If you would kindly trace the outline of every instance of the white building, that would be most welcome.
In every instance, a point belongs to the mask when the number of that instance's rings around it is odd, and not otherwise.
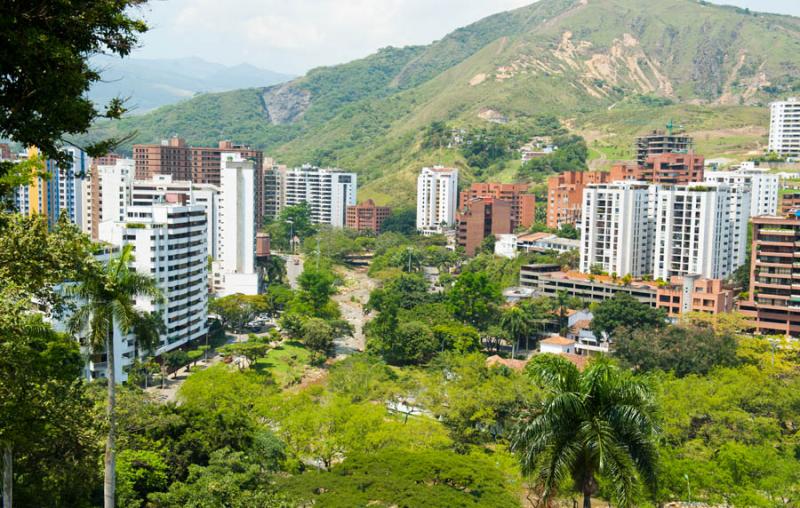
[[[239,293],[246,294],[258,294],[260,287],[259,275],[255,266],[256,215],[255,210],[256,197],[255,190],[255,170],[252,162],[235,155],[226,155],[222,163],[219,205],[219,256],[213,264],[213,286],[218,295],[223,296]]]
[[[208,275],[207,271],[206,214],[203,207],[195,205],[187,206],[168,204],[157,204],[149,206],[131,206],[127,208],[125,221],[104,221],[99,225],[100,239],[115,246],[132,245],[134,250],[134,260],[132,265],[138,272],[152,276],[163,295],[163,302],[155,302],[149,298],[137,298],[136,307],[143,311],[161,313],[166,329],[154,353],[161,354],[179,347],[190,341],[204,339],[207,332]],[[133,362],[135,354],[135,336],[123,335],[114,327],[116,377],[121,382],[127,379],[124,369]],[[105,363],[90,364],[93,376],[104,375]]]
[[[610,274],[640,276],[650,273],[652,269],[652,221],[650,215],[650,193],[648,184],[635,181],[621,181],[612,183],[590,185],[585,188],[583,198],[582,219],[583,229],[580,244],[581,257],[580,268],[582,272],[590,272],[593,267],[598,266],[604,271]]]
[[[722,171],[706,172],[704,178],[705,182],[723,184],[750,191],[750,216],[777,215],[780,185],[780,175],[770,173],[768,169],[756,168],[752,162],[746,162],[741,164],[736,171]]]
[[[776,153],[783,156],[796,156],[800,155],[800,100],[796,97],[792,97],[784,101],[778,101],[770,103],[770,125],[768,145],[768,151]]]
[[[558,335],[554,335],[539,341],[539,353],[564,354],[575,354],[575,341]]]
[[[501,257],[512,259],[516,257],[518,253],[517,254],[518,237],[514,234],[498,234],[496,238],[494,249],[494,254]]]
[[[328,224],[335,227],[344,227],[345,223],[347,206],[356,205],[357,193],[357,174],[349,172],[345,172],[335,169],[323,169],[308,165],[298,168],[290,169],[280,166],[275,166],[266,172],[264,183],[265,189],[265,207],[270,214],[277,215],[283,208],[307,203],[310,209],[312,222],[316,224]]]
[[[417,180],[417,216],[416,221],[417,229],[426,235],[440,233],[453,227],[455,222],[455,215],[457,206],[458,170],[453,168],[445,168],[441,166],[436,166],[432,168],[423,168]]]
[[[683,186],[656,186],[654,206],[655,216],[655,232],[653,256],[653,276],[667,281],[673,276],[683,276],[691,274],[699,274],[707,278],[724,278],[744,263],[745,258],[750,202],[750,189],[733,187],[723,184],[706,183]]]
[[[94,187],[98,190],[98,196],[92,196],[91,203],[96,204],[98,208],[96,215],[99,223],[110,221],[125,221],[127,208],[131,203],[132,188],[135,171],[135,164],[133,159],[117,159],[113,165],[97,165],[98,184]]]

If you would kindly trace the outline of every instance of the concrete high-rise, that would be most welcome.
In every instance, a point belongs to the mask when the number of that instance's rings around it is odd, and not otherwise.
[[[208,291],[206,214],[202,206],[171,204],[157,204],[149,206],[128,206],[123,221],[114,220],[104,221],[99,225],[100,239],[118,247],[129,245],[133,246],[134,260],[132,266],[139,272],[153,277],[163,296],[163,302],[158,302],[146,297],[137,298],[136,307],[142,311],[160,313],[167,331],[161,337],[154,353],[159,354],[175,349],[189,342],[204,339],[207,333],[207,307]],[[116,326],[114,332],[117,380],[121,382],[127,379],[126,368],[135,360],[135,337],[122,335]],[[102,375],[105,368],[102,358],[98,358],[98,363],[89,364],[95,375]]]
[[[256,172],[253,161],[246,160],[235,154],[224,157],[221,177],[219,207],[219,260],[212,263],[214,271],[213,279],[216,292],[221,296],[238,293],[247,294],[258,294],[260,289],[259,276],[255,266],[257,228],[255,211],[256,193],[255,188]]]
[[[662,131],[653,131],[646,135],[637,137],[635,141],[636,161],[639,166],[644,166],[649,156],[660,154],[669,153],[685,153],[691,150],[693,139],[689,136],[682,134],[678,134],[666,133]]]
[[[736,171],[716,171],[705,174],[704,178],[706,182],[720,183],[742,189],[750,190],[750,216],[774,216],[778,212],[780,188],[780,175],[769,173],[769,170],[756,168],[753,163],[743,163]]]
[[[417,229],[425,235],[441,233],[454,226],[457,204],[458,170],[453,168],[445,168],[441,166],[436,166],[432,168],[423,168],[417,180],[417,216],[416,221]]]
[[[652,220],[650,212],[650,187],[645,182],[623,181],[604,184],[595,184],[587,186],[583,193],[582,218],[582,232],[580,252],[581,257],[580,270],[587,273],[598,267],[609,274],[640,276],[652,273]]]
[[[796,97],[791,97],[784,101],[777,101],[770,103],[770,123],[768,145],[768,150],[782,156],[790,156],[795,157],[800,156],[800,98]]]
[[[286,207],[307,203],[310,210],[312,222],[316,224],[328,224],[335,227],[345,227],[347,207],[356,204],[357,190],[357,174],[350,172],[346,172],[336,169],[322,169],[308,164],[298,168],[288,169],[284,166],[273,165],[264,175],[264,185],[268,191],[265,200],[268,218],[274,218]]]
[[[706,278],[723,279],[744,263],[747,238],[747,223],[749,218],[750,198],[749,189],[731,187],[724,184],[705,183],[686,186],[655,186],[653,209],[654,213],[653,277],[668,280],[672,277],[699,274]]]

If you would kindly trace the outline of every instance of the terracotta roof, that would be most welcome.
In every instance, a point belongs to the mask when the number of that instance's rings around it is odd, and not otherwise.
[[[546,339],[540,341],[541,344],[558,345],[564,345],[566,346],[575,344],[575,341],[561,336],[553,336]]]
[[[515,370],[522,370],[528,362],[524,360],[508,359],[503,358],[498,355],[494,355],[486,358],[486,365],[489,367],[498,365],[502,365]]]
[[[518,236],[518,241],[536,241],[547,238],[556,237],[556,235],[552,233],[544,232],[538,232],[534,233],[526,234]]]
[[[587,329],[589,328],[591,324],[591,320],[589,319],[586,319],[582,320],[578,320],[572,327],[573,330],[577,331]]]

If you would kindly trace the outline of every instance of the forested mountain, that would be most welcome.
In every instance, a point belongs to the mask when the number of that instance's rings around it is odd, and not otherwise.
[[[483,168],[470,164],[468,154],[425,138],[432,125],[471,130],[510,130],[517,134],[539,134],[554,116],[568,130],[585,136],[594,165],[603,166],[608,160],[630,156],[630,141],[636,133],[663,126],[671,119],[697,138],[697,149],[708,156],[739,158],[761,149],[766,137],[767,101],[800,90],[800,18],[759,13],[692,0],[644,2],[637,0],[543,0],[529,6],[491,16],[454,32],[427,46],[383,49],[363,59],[340,65],[311,70],[307,75],[284,84],[205,95],[118,123],[98,125],[91,137],[136,130],[135,142],[152,142],[176,132],[195,145],[228,138],[262,147],[272,156],[288,164],[307,162],[342,166],[359,172],[365,185],[360,195],[398,204],[412,200],[414,189],[410,182],[421,164],[441,162],[462,166],[466,178],[516,178],[518,162],[511,156]]]

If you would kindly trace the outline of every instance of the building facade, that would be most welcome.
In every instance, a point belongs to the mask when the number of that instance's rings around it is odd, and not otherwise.
[[[529,185],[524,183],[513,184],[491,183],[473,183],[469,188],[461,191],[459,198],[459,206],[463,206],[473,198],[491,198],[506,201],[511,204],[511,210],[512,230],[522,227],[527,228],[531,227],[535,220],[535,196],[529,192]]]
[[[99,224],[100,239],[115,246],[132,245],[134,255],[133,267],[139,272],[153,277],[163,296],[162,303],[143,297],[137,298],[136,307],[142,311],[158,313],[162,316],[166,331],[161,337],[154,354],[160,354],[175,349],[189,342],[205,339],[207,332],[208,275],[207,271],[206,220],[205,210],[200,206],[187,206],[168,204],[159,204],[148,206],[129,206],[124,221],[109,220]],[[132,335],[124,336],[116,328],[114,332],[117,378],[121,382],[127,378],[125,368],[132,364],[135,358],[135,339]],[[95,376],[103,374],[105,366],[100,358],[98,364],[90,366]]]
[[[756,168],[751,164],[744,164],[734,171],[716,171],[705,174],[704,178],[706,182],[724,184],[750,192],[750,216],[775,216],[778,212],[780,185],[780,175],[769,173],[769,170]]]
[[[220,185],[223,156],[239,153],[243,159],[252,160],[257,174],[256,187],[258,199],[256,205],[257,220],[261,223],[264,211],[262,167],[264,159],[262,151],[253,149],[248,146],[236,144],[230,141],[220,141],[217,147],[198,147],[188,146],[183,138],[173,137],[158,144],[138,144],[133,146],[133,157],[135,161],[135,179],[140,180],[149,180],[156,174],[169,174],[177,181],[189,181],[196,183]]]
[[[456,241],[458,246],[463,248],[468,256],[473,256],[485,238],[491,235],[509,234],[513,232],[512,203],[508,201],[487,197],[469,199],[462,207],[457,217]]]
[[[357,205],[351,205],[347,207],[346,223],[346,227],[361,232],[367,232],[380,233],[383,223],[391,214],[391,208],[384,206],[377,206],[371,198],[366,201]]]
[[[699,274],[708,278],[725,278],[744,263],[745,259],[750,201],[750,191],[745,188],[736,188],[723,184],[709,184],[683,186],[654,186],[654,208],[653,277],[668,280],[672,277]]]
[[[652,269],[652,221],[650,213],[650,197],[649,186],[642,182],[625,181],[605,184],[589,185],[584,191],[582,214],[581,260],[580,271],[588,273],[598,269],[610,274],[614,273],[620,276],[628,274],[636,277],[651,273]]]
[[[752,219],[753,234],[752,238],[749,300],[740,303],[740,309],[757,332],[767,334],[777,334],[800,338],[800,277],[795,266],[800,264],[800,216],[795,214],[785,217],[756,217]]]
[[[606,183],[610,181],[610,173],[595,171],[569,171],[548,178],[547,216],[546,221],[549,228],[558,229],[564,225],[569,224],[575,226],[580,222],[582,215],[583,192],[587,185]]]
[[[649,156],[667,153],[688,152],[691,148],[694,140],[689,136],[682,134],[678,134],[666,133],[662,131],[652,131],[651,133],[636,138],[635,142],[636,158],[637,165],[644,166]]]
[[[309,165],[305,165],[299,168],[289,169],[281,167],[276,168],[277,174],[270,177],[279,189],[280,198],[268,197],[267,202],[278,203],[277,209],[281,210],[286,207],[307,203],[310,209],[312,222],[316,224],[328,224],[334,227],[344,227],[346,222],[346,213],[347,207],[356,204],[357,190],[357,177],[355,173],[345,172],[335,169],[323,169]]]
[[[217,261],[212,262],[214,290],[220,297],[237,293],[248,294],[258,294],[260,290],[259,275],[255,265],[256,251],[256,234],[257,230],[255,208],[256,198],[255,181],[257,177],[253,161],[247,160],[237,154],[231,154],[224,159],[221,179],[219,205],[219,257]]]
[[[768,151],[776,153],[782,156],[787,156],[796,157],[800,155],[800,98],[795,97],[791,97],[784,101],[777,101],[770,103],[770,123],[768,145]]]
[[[453,168],[446,168],[439,166],[431,168],[423,168],[417,180],[417,229],[426,235],[441,233],[454,226],[457,204],[458,170]]]

